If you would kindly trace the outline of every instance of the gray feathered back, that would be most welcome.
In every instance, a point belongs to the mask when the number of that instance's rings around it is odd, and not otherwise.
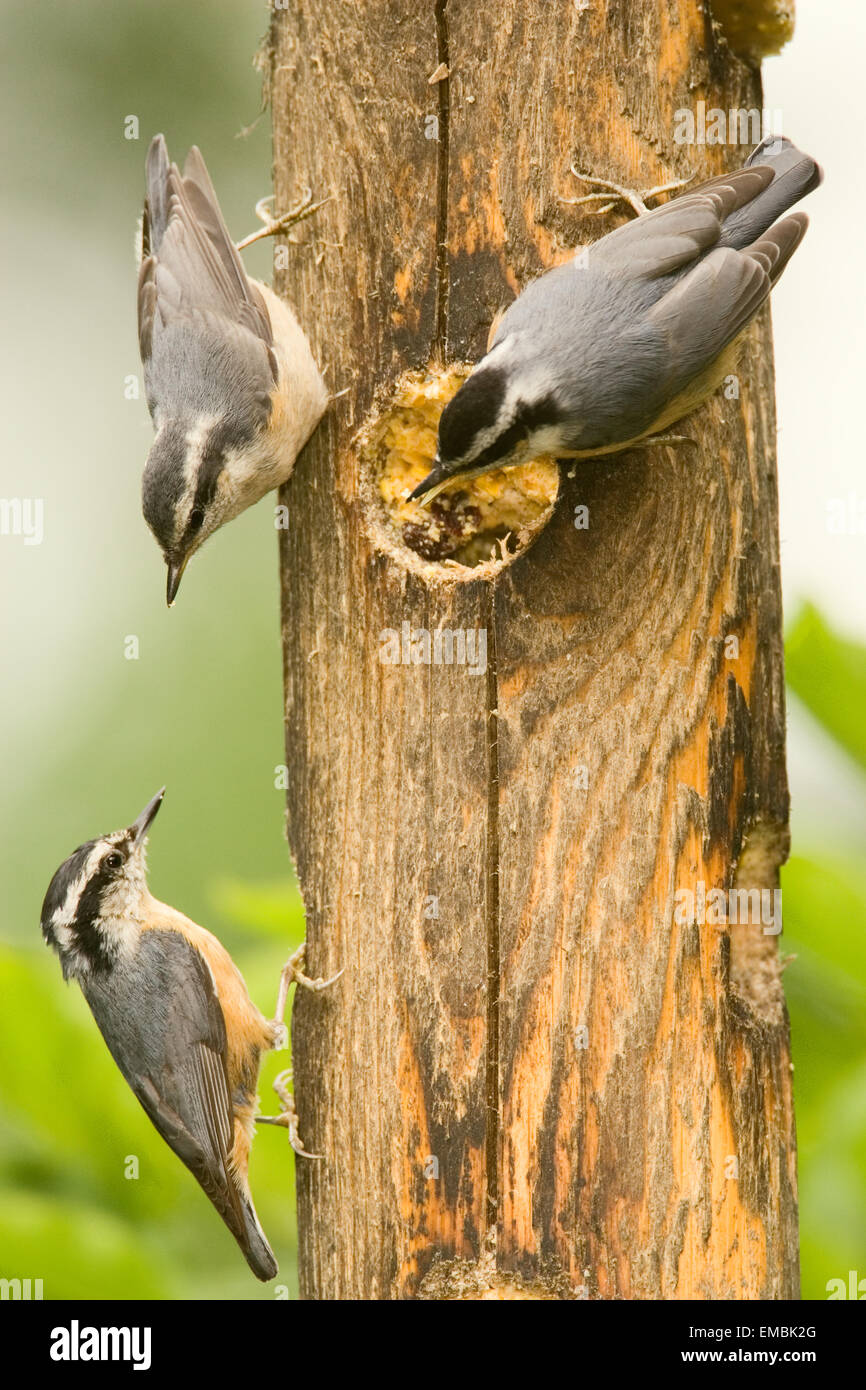
[[[530,284],[503,316],[490,351],[512,340],[505,361],[520,360],[523,381],[544,383],[567,418],[578,422],[568,447],[586,451],[636,437],[648,430],[667,404],[687,389],[743,330],[758,311],[805,233],[807,218],[800,212],[774,224],[775,218],[822,181],[817,163],[781,137],[758,147],[742,170],[719,178],[620,227],[565,264]]]
[[[157,428],[165,418],[195,419],[204,414],[224,415],[227,401],[236,407],[235,416],[250,435],[266,420],[277,371],[270,321],[260,293],[249,280],[222,217],[213,187],[198,148],[192,147],[182,173],[169,161],[164,138],[159,134],[151,144],[146,165],[147,193],[143,226],[143,254],[138,287],[139,336],[148,403]]]

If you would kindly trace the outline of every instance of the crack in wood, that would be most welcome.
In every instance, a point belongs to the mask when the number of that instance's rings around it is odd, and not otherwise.
[[[500,993],[499,804],[498,691],[495,623],[495,581],[490,580],[485,587],[483,604],[487,638],[487,722],[488,792],[486,854],[487,1007],[486,1012],[486,1118],[485,1141],[486,1195],[485,1230],[495,1232],[498,1218],[500,1130],[501,1126],[499,1068],[499,997]],[[432,357],[443,367],[447,364],[450,275],[448,236],[450,122],[450,78],[447,74],[438,83],[437,205],[436,226],[436,301]],[[446,0],[434,0],[438,63],[450,70],[450,47]]]
[[[486,1158],[486,1228],[495,1230],[498,1218],[500,1126],[499,1041],[499,1000],[501,983],[499,873],[500,842],[499,809],[498,683],[495,617],[495,580],[490,580],[484,588],[485,623],[487,630],[487,722],[488,790],[486,862],[487,1003],[486,1016],[487,1055],[486,1062],[486,1085],[487,1117],[485,1134]]]
[[[449,292],[448,223],[449,162],[450,79],[447,75],[437,83],[438,106],[436,249],[436,292],[433,355],[443,367],[446,362]],[[435,0],[434,7],[438,62],[448,70],[450,62],[449,34],[446,11],[448,0]]]

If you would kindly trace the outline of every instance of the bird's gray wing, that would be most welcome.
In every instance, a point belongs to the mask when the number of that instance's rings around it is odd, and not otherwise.
[[[721,180],[716,180],[691,194],[677,198],[667,204],[616,229],[590,246],[588,256],[588,267],[622,279],[654,279],[682,269],[718,243],[725,219],[759,195],[773,180],[773,170],[760,166],[741,170]]]
[[[241,443],[267,422],[278,368],[262,341],[248,330],[209,310],[198,310],[171,317],[156,336],[154,350],[143,360],[146,398],[157,429],[165,418],[210,415],[232,426],[237,435],[225,438],[227,443]]]
[[[234,1234],[244,1232],[243,1197],[231,1176],[229,1164],[234,1135],[233,1110],[227,1071],[227,1046],[225,1022],[210,969],[201,955],[177,931],[143,931],[137,953],[119,970],[82,979],[82,989],[116,1063],[159,1133],[193,1174]]]
[[[756,314],[806,230],[807,218],[800,212],[775,225],[762,240],[742,252],[724,246],[709,253],[648,310],[643,328],[662,337],[667,367],[666,393],[670,399],[706,369],[729,343],[733,342]]]
[[[202,156],[196,146],[190,150],[182,176],[175,164],[169,163],[163,136],[156,136],[150,148],[146,167],[147,185],[138,294],[139,335],[142,360],[146,362],[154,350],[154,334],[178,317],[203,311],[219,314],[229,323],[252,334],[264,346],[275,378],[271,323],[262,296],[248,278],[227,229]]]
[[[727,219],[720,241],[722,245],[730,245],[741,249],[753,243],[771,227],[774,221],[798,201],[819,186],[824,178],[821,168],[813,158],[799,150],[790,140],[781,136],[769,136],[752,151],[746,162],[748,167],[765,165],[773,170],[773,181],[760,196],[737,211]]]

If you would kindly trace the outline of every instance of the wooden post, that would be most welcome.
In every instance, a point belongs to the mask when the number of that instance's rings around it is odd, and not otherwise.
[[[699,0],[630,0],[628,6],[543,0],[296,0],[275,12],[269,50],[277,207],[290,204],[303,183],[331,201],[300,232],[276,285],[296,307],[338,398],[284,490],[291,521],[281,540],[289,838],[308,912],[308,959],[314,973],[346,972],[330,994],[298,998],[292,1026],[301,1136],[323,1159],[298,1162],[301,1296],[308,1298],[774,1298],[797,1296],[796,1175],[788,1032],[775,937],[756,925],[728,929],[702,921],[701,888],[773,888],[787,846],[787,810],[771,341],[766,315],[752,333],[735,383],[687,422],[699,448],[655,448],[564,470],[556,512],[538,539],[508,564],[481,570],[423,562],[383,520],[354,439],[406,369],[478,359],[493,315],[525,281],[622,220],[622,210],[594,219],[564,201],[581,193],[569,165],[640,187],[692,173],[701,179],[743,162],[744,147],[675,144],[677,108],[761,108],[760,79],[725,48]],[[487,667],[382,664],[381,632],[403,626],[485,630]]]

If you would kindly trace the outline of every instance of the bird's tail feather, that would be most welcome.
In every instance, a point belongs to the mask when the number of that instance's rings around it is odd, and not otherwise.
[[[236,1237],[250,1268],[257,1278],[265,1282],[275,1277],[278,1272],[278,1264],[262,1229],[250,1197],[245,1197],[242,1209],[244,1226],[242,1232],[236,1233]]]
[[[747,248],[745,253],[762,264],[774,286],[782,272],[805,234],[808,224],[808,219],[805,213],[799,212],[774,224],[766,235]]]
[[[801,199],[820,185],[824,173],[813,158],[800,150],[786,137],[771,135],[761,142],[751,153],[746,161],[746,167],[766,166],[774,170],[774,180],[753,200],[730,215],[725,221],[719,245],[744,250],[760,238],[780,216]]]
[[[159,134],[151,141],[146,160],[146,198],[143,228],[143,256],[158,251],[164,232],[167,220],[167,182],[169,162],[166,144],[163,134]]]

